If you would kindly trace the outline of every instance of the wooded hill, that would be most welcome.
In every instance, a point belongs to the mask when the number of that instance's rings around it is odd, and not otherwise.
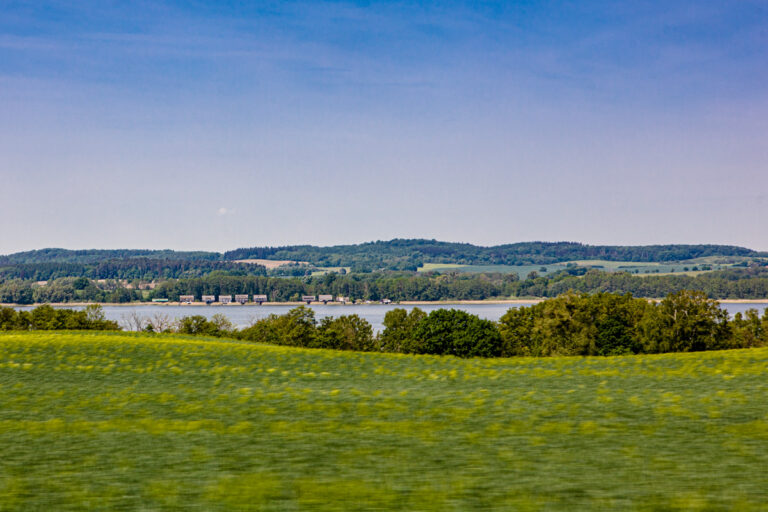
[[[71,250],[59,248],[47,248],[45,249],[26,251],[0,256],[0,265],[28,264],[39,263],[66,263],[89,264],[99,263],[110,260],[129,259],[138,258],[184,260],[184,261],[199,260],[213,261],[222,259],[221,254],[215,252],[159,250],[123,249],[109,250],[101,249]]]
[[[303,261],[317,267],[350,267],[353,272],[369,272],[377,270],[415,270],[425,263],[440,263],[482,265],[512,265],[549,264],[577,260],[599,260],[637,262],[670,262],[712,256],[764,257],[768,254],[737,246],[713,245],[595,246],[572,242],[526,242],[487,247],[469,244],[420,239],[394,239],[389,241],[378,241],[359,244],[322,247],[310,245],[242,248],[222,253],[197,251],[189,252],[166,250],[82,250],[48,249],[22,252],[0,257],[0,267],[48,263],[62,263],[86,265],[97,265],[108,261],[127,260],[152,260],[208,262],[225,262],[244,259],[259,259]],[[202,262],[211,270],[221,270]],[[26,270],[34,273],[34,267]]]

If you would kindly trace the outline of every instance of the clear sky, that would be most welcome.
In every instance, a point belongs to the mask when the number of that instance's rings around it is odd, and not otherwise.
[[[3,0],[0,11],[0,254],[43,247],[90,248],[160,248],[221,250],[257,245],[352,243],[398,237],[422,237],[487,245],[532,240],[569,240],[595,244],[726,243],[768,250],[768,4],[765,0],[417,2],[34,1]]]

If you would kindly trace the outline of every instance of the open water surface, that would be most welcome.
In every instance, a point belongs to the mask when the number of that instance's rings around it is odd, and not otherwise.
[[[135,314],[148,318],[161,314],[173,320],[186,316],[201,315],[209,318],[218,313],[224,315],[239,328],[247,327],[254,322],[271,314],[284,314],[296,306],[288,305],[279,305],[232,304],[228,305],[144,305],[102,306],[107,319],[117,321],[126,328],[128,318]],[[410,310],[417,306],[428,313],[437,309],[459,309],[486,319],[498,321],[509,309],[534,304],[530,303],[503,304],[411,305],[383,305],[379,304],[361,305],[316,305],[308,306],[314,311],[317,321],[325,317],[356,314],[370,323],[375,331],[382,331],[385,313],[397,307]],[[768,305],[763,303],[729,303],[720,305],[732,315],[751,308],[756,309],[761,313]],[[62,305],[57,307],[76,309],[83,307]],[[16,309],[31,309],[30,305]]]

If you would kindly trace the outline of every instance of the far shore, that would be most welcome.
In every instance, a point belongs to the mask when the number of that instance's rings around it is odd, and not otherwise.
[[[35,307],[48,304],[57,307],[82,307],[94,304],[105,306],[131,307],[144,306],[211,306],[242,307],[297,306],[306,305],[306,302],[297,301],[287,302],[265,302],[260,305],[251,301],[245,304],[234,303],[226,304],[217,303],[209,304],[197,301],[191,303],[169,302],[140,302],[118,303],[78,302],[54,303],[17,304],[9,303],[0,303],[0,306],[27,307]],[[312,307],[321,305],[342,307],[347,306],[380,306],[384,305],[391,306],[439,306],[462,305],[504,305],[537,304],[549,299],[545,298],[531,298],[529,299],[504,299],[470,300],[422,301],[403,301],[384,304],[374,300],[369,303],[352,303],[330,302],[326,304],[316,301],[311,303]],[[768,304],[768,298],[764,299],[716,299],[721,304]],[[648,298],[652,302],[657,302],[664,299],[658,298]]]

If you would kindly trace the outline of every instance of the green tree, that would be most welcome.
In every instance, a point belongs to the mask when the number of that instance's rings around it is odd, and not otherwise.
[[[498,322],[504,345],[503,354],[510,355],[550,356],[555,355],[612,355],[640,352],[638,325],[648,306],[646,301],[633,298],[630,294],[622,295],[606,293],[599,293],[592,295],[570,292],[530,307],[511,309]]]
[[[386,352],[407,353],[412,353],[417,352],[415,340],[415,330],[417,326],[427,315],[424,311],[419,308],[414,308],[409,312],[403,308],[395,308],[386,313],[383,321],[384,329],[380,336],[381,350]]]
[[[728,348],[731,338],[727,312],[720,308],[717,301],[709,299],[703,291],[682,290],[676,293],[670,294],[656,306],[650,309],[643,319],[641,327],[645,352],[681,352],[711,350]]]
[[[243,339],[281,345],[305,347],[310,347],[314,345],[316,333],[316,322],[313,310],[304,306],[292,309],[284,315],[277,315],[273,314],[256,322],[252,326],[241,331],[238,336]]]
[[[506,357],[517,356],[527,356],[540,355],[533,345],[533,329],[535,322],[535,313],[534,308],[528,307],[510,308],[499,320],[499,329],[502,340],[502,356]]]
[[[181,318],[178,323],[177,332],[182,334],[199,335],[219,337],[223,334],[216,323],[209,321],[204,315],[194,315]]]
[[[500,355],[502,344],[500,335],[495,323],[460,310],[452,309],[439,309],[432,312],[418,324],[414,332],[418,352],[427,354],[452,355],[460,357],[494,357]]]
[[[73,281],[73,288],[76,290],[83,290],[90,284],[90,280],[88,278],[84,277],[79,277]]]
[[[732,340],[730,344],[734,347],[741,348],[745,348],[761,346],[768,344],[768,309],[766,309],[761,320],[757,310],[750,308],[743,315],[740,311],[734,315],[734,319],[730,322],[732,333]]]
[[[329,317],[323,318],[318,327],[313,347],[361,351],[372,351],[377,349],[371,325],[365,320],[354,314],[335,318]]]

